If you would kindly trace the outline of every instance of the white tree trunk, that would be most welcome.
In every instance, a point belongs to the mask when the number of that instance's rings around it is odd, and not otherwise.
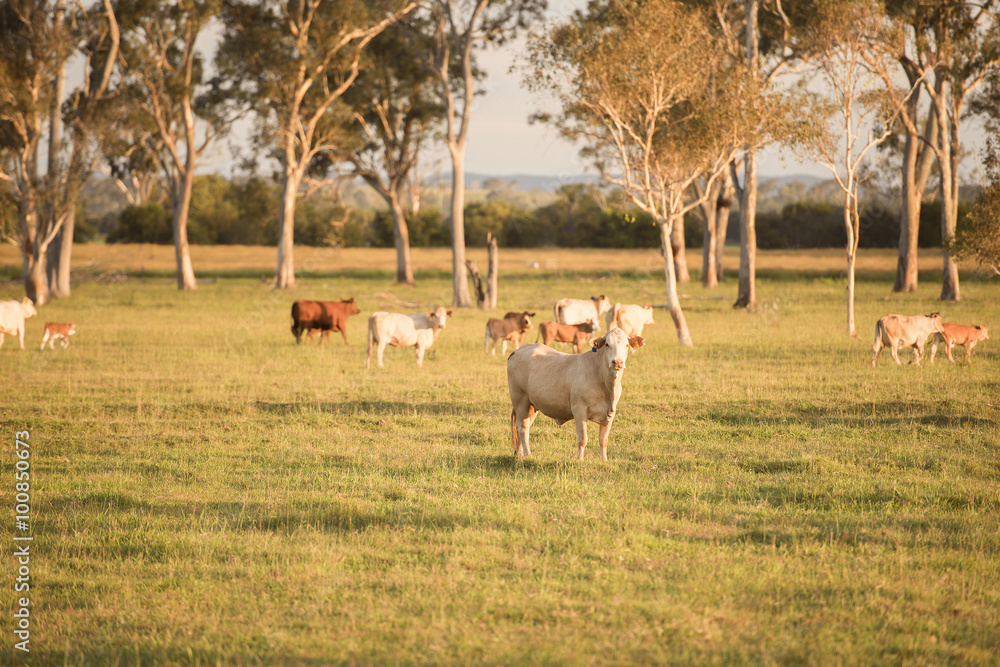
[[[451,219],[453,266],[453,299],[452,306],[457,307],[471,307],[472,304],[466,276],[464,214],[465,179],[464,166],[464,146],[451,145],[450,148],[453,170],[452,176]]]
[[[692,347],[693,343],[679,299],[671,239],[672,227],[670,221],[660,223],[661,235],[661,251],[663,255],[666,285],[668,308],[674,322],[680,344],[684,347]],[[675,219],[674,224],[678,224]]]

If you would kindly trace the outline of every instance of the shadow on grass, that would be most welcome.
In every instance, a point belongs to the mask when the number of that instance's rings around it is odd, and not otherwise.
[[[987,414],[974,412],[970,406],[949,405],[928,401],[877,401],[830,406],[810,405],[792,406],[785,402],[773,402],[759,401],[750,406],[743,402],[715,406],[708,409],[704,418],[729,426],[768,426],[796,422],[814,426],[841,426],[853,428],[883,427],[904,424],[917,424],[953,427],[995,428],[1000,426],[995,418]]]

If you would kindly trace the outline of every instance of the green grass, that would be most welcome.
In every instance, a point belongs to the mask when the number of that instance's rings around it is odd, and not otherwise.
[[[930,278],[916,295],[892,295],[887,273],[859,283],[857,340],[846,336],[844,281],[827,276],[767,277],[758,281],[758,312],[733,311],[734,280],[715,291],[684,285],[686,313],[696,347],[680,349],[668,313],[659,309],[643,350],[630,358],[606,464],[597,458],[595,425],[585,462],[576,462],[573,430],[541,416],[532,430],[533,460],[512,457],[504,359],[483,355],[484,312],[459,309],[419,370],[412,349],[387,348],[385,369],[364,370],[364,321],[375,309],[410,311],[377,294],[423,303],[450,303],[450,280],[430,275],[415,289],[397,288],[385,276],[350,273],[303,280],[294,293],[274,292],[255,279],[223,278],[185,295],[160,276],[109,284],[86,283],[30,320],[27,352],[7,342],[0,354],[7,389],[0,401],[4,438],[0,490],[12,504],[14,430],[30,429],[32,446],[32,664],[942,664],[995,664],[1000,651],[1000,349],[993,339],[979,345],[973,365],[896,366],[884,351],[875,370],[868,364],[875,319],[889,311],[912,314],[942,309],[946,320],[1000,327],[1000,283],[965,280],[960,304],[940,304]],[[638,273],[609,278],[607,273],[523,276],[501,281],[500,311],[527,308],[547,320],[555,298],[603,292],[616,301],[664,303],[662,276]],[[288,313],[292,299],[357,297],[363,313],[348,320],[350,343],[294,345]],[[78,332],[67,351],[37,351],[43,321],[76,321]],[[9,583],[16,569],[7,542],[0,569]],[[0,656],[20,664],[7,631]],[[3,610],[14,609],[12,585],[3,585]]]

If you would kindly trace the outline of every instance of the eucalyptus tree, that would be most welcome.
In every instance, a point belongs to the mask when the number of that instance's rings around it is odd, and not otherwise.
[[[638,208],[649,214],[659,226],[669,308],[682,346],[693,345],[678,296],[671,232],[682,223],[684,214],[700,204],[701,198],[690,198],[689,189],[701,177],[707,175],[704,191],[708,193],[747,139],[757,120],[742,104],[742,100],[761,93],[743,67],[733,67],[718,38],[709,30],[706,15],[676,2],[629,4],[611,1],[592,4],[530,43],[530,68],[526,79],[529,87],[555,95],[561,106],[560,114],[547,118],[565,137],[581,144],[581,155],[590,160],[606,182],[618,186]]]
[[[850,336],[857,336],[855,318],[855,265],[861,230],[859,188],[865,177],[864,166],[872,150],[891,135],[893,124],[910,95],[895,96],[887,89],[881,75],[896,58],[896,52],[883,46],[895,42],[894,30],[877,0],[823,0],[818,3],[816,29],[810,44],[816,68],[828,94],[818,108],[817,127],[822,129],[809,144],[817,161],[829,169],[844,197],[843,221],[846,238],[847,273],[847,329]],[[909,94],[916,90],[918,83],[910,89]]]
[[[136,109],[150,120],[164,149],[155,156],[162,173],[170,200],[178,289],[193,290],[197,288],[188,241],[188,218],[197,162],[215,138],[226,131],[234,120],[227,100],[220,97],[210,84],[203,54],[197,41],[221,8],[222,0],[116,0],[122,27],[122,51],[126,64],[124,78]]]
[[[0,152],[0,180],[12,183],[18,203],[19,234],[26,294],[39,305],[49,302],[51,278],[62,296],[69,296],[69,255],[72,243],[72,226],[80,187],[97,161],[92,146],[100,131],[101,119],[119,49],[119,27],[109,0],[89,8],[77,3],[68,8],[64,0],[18,0],[0,4]],[[81,67],[82,84],[65,100],[65,68],[72,57]],[[57,238],[61,243],[56,252],[49,252]],[[48,270],[50,258],[54,263],[54,273]],[[47,147],[42,174],[42,152]],[[65,237],[59,237],[65,228],[69,230]]]
[[[996,3],[992,0],[985,0],[975,3],[959,3],[948,0],[938,0],[931,3],[931,10],[926,18],[927,36],[921,43],[926,56],[919,66],[937,123],[937,140],[931,147],[935,154],[940,172],[941,219],[943,272],[941,300],[957,301],[961,298],[957,263],[949,250],[954,241],[957,226],[960,182],[958,166],[961,154],[961,121],[965,112],[965,105],[970,95],[1000,63],[1000,29],[993,14]]]
[[[1000,134],[994,124],[993,132],[984,151],[983,162],[986,169],[988,181],[974,202],[963,226],[957,232],[954,241],[949,250],[958,259],[972,259],[995,275],[1000,276]]]
[[[465,159],[477,81],[483,74],[476,66],[475,53],[488,45],[502,44],[513,38],[533,21],[539,19],[547,5],[547,0],[426,0],[421,10],[404,24],[414,39],[430,37],[430,49],[419,48],[415,51],[421,58],[421,63],[437,81],[437,94],[445,110],[444,135],[452,165],[450,212],[452,239],[453,307],[468,307],[472,305],[466,277],[464,213],[465,193]]]
[[[280,163],[283,190],[275,287],[294,288],[294,222],[301,186],[319,187],[334,157],[357,138],[353,115],[342,98],[357,78],[364,50],[376,36],[416,6],[406,0],[367,2],[357,0],[233,0],[224,13],[225,32],[215,60],[220,73],[232,82],[239,98],[251,106],[258,120],[256,142]]]
[[[442,119],[444,110],[434,91],[434,83],[428,70],[420,65],[417,52],[428,48],[426,36],[418,34],[407,37],[395,26],[381,33],[370,44],[364,57],[360,74],[344,97],[363,134],[363,141],[346,152],[346,158],[354,165],[354,173],[362,177],[387,202],[393,223],[394,243],[397,255],[397,283],[414,285],[406,207],[406,193],[414,187],[411,178],[416,170],[420,152],[428,135]]]

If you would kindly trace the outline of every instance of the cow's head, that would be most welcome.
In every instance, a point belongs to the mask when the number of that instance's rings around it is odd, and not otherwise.
[[[629,350],[636,350],[645,344],[644,338],[638,336],[628,337],[622,329],[614,328],[602,338],[595,339],[592,343],[594,352],[603,349],[610,369],[616,371],[624,370]]]
[[[578,326],[581,331],[589,333],[592,333],[600,330],[599,324],[593,317],[578,325]]]
[[[931,320],[933,330],[939,333],[943,333],[943,323],[939,312],[935,312],[926,316]]]
[[[612,306],[611,302],[606,295],[601,295],[599,296],[592,296],[589,298],[593,301],[599,315],[610,310]]]
[[[535,313],[529,313],[526,311],[519,314],[517,318],[518,320],[518,324],[520,329],[524,330],[532,328],[531,318],[535,316]]]
[[[430,318],[433,329],[441,329],[446,328],[446,319],[452,315],[452,311],[439,306],[432,311],[427,313],[428,317]]]
[[[655,324],[653,317],[653,308],[651,304],[648,303],[643,307],[643,311],[645,320],[645,324]]]
[[[986,326],[978,326],[976,327],[979,332],[980,340],[989,340],[988,330]]]
[[[38,314],[33,302],[30,298],[26,297],[21,301],[21,307],[23,315],[26,318],[34,316]]]
[[[360,310],[355,301],[353,297],[351,299],[343,300],[342,298],[341,303],[345,305],[345,310],[347,315],[351,315],[360,313]]]

